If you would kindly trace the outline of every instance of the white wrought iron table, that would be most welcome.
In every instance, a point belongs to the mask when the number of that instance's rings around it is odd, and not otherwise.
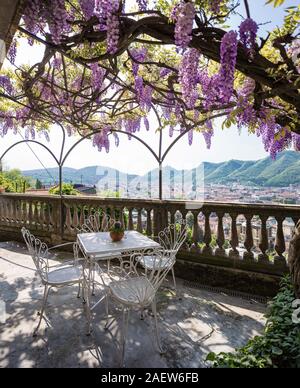
[[[133,253],[137,251],[148,249],[156,249],[161,248],[159,244],[148,237],[138,232],[134,231],[126,231],[123,239],[119,242],[112,242],[110,235],[108,232],[78,234],[77,238],[80,246],[86,256],[87,257],[94,260],[100,260],[102,259],[107,260],[114,257],[121,252],[125,252],[126,253],[131,252]]]
[[[91,233],[77,234],[77,240],[86,260],[84,274],[84,278],[86,294],[85,296],[89,325],[88,333],[90,330],[90,314],[93,309],[102,302],[105,296],[100,299],[92,306],[90,302],[91,288],[91,275],[95,262],[104,260],[106,261],[130,255],[141,251],[150,250],[156,250],[161,248],[160,244],[146,236],[136,231],[125,231],[124,238],[119,242],[114,242],[112,241],[108,232]]]

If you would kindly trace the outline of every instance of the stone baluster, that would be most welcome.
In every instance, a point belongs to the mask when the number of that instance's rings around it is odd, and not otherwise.
[[[261,222],[261,235],[259,247],[261,251],[261,254],[259,254],[258,259],[259,263],[270,263],[269,258],[267,252],[269,248],[269,244],[267,226],[267,221],[268,217],[266,216],[260,216]]]
[[[244,244],[245,248],[248,251],[244,252],[243,259],[249,261],[254,261],[254,255],[252,250],[254,245],[253,239],[252,226],[252,214],[245,214],[246,222],[246,235]]]
[[[79,219],[78,214],[79,208],[77,204],[74,204],[73,209],[74,212],[73,217],[73,221],[72,225],[75,230],[77,230],[77,228],[79,225]]]
[[[129,208],[128,221],[128,229],[130,230],[134,230],[133,219],[133,209],[131,208]]]
[[[71,233],[71,227],[72,223],[71,210],[69,205],[67,205],[65,206],[66,212],[66,216],[65,223],[66,225],[65,224],[68,233]]]
[[[209,211],[203,211],[203,214],[205,218],[204,238],[204,241],[205,245],[202,251],[202,254],[211,255],[212,255],[212,248],[210,244],[211,244],[212,238],[210,223],[210,216],[211,212]]]
[[[235,258],[239,257],[239,253],[237,249],[238,245],[239,245],[239,241],[237,229],[237,217],[238,215],[234,213],[231,213],[231,220],[232,218],[231,227],[231,239],[230,243],[231,247],[229,255],[230,257]]]
[[[148,209],[146,210],[147,212],[147,223],[146,232],[148,236],[152,236],[152,219],[151,215],[152,209]]]
[[[19,226],[20,222],[19,224],[19,200],[15,200],[17,201],[14,201],[13,212],[13,217],[15,224]]]
[[[85,222],[85,213],[84,206],[83,204],[80,208],[80,215],[79,222],[80,228]]]
[[[30,227],[32,227],[33,215],[33,210],[32,205],[33,205],[31,201],[29,201],[28,206],[28,219]]]
[[[117,210],[119,210],[120,217],[120,221],[123,229],[126,229],[125,211],[126,210],[122,207],[121,207]]]
[[[37,228],[41,228],[40,218],[39,213],[40,206],[40,202],[35,202],[34,205],[34,209],[33,216],[36,227]]]
[[[161,230],[161,224],[160,215],[161,217],[160,209],[158,208],[154,208],[154,236],[158,236]]]
[[[22,201],[22,218],[23,226],[24,224],[27,228],[28,227],[27,222],[28,224],[27,213],[27,203],[24,201]]]
[[[274,258],[274,264],[279,266],[286,267],[287,263],[285,258],[283,255],[284,251],[285,253],[286,247],[285,240],[283,230],[283,222],[285,218],[282,216],[278,216],[277,218],[276,216],[277,226],[277,230],[276,239],[275,250],[277,254]]]
[[[218,247],[216,248],[215,255],[224,256],[225,254],[224,244],[225,242],[225,236],[224,232],[223,223],[224,212],[218,212],[217,215],[218,219],[217,236],[217,243]]]
[[[45,211],[45,217],[47,229],[48,230],[50,231],[51,229],[51,221],[52,223],[51,216],[51,205],[52,204],[48,203],[46,208]]]
[[[200,237],[201,232],[200,229],[198,215],[199,217],[199,211],[197,210],[198,211],[193,211],[193,230],[192,235],[193,243],[191,249],[192,251],[199,252],[200,250],[199,243],[201,242]]]
[[[46,205],[46,203],[44,202],[40,202],[39,213],[39,223],[42,230],[43,230],[47,229],[45,227],[45,219],[44,208]]]
[[[14,219],[13,218],[13,201],[10,200],[8,204],[8,222],[10,226],[12,224]]]
[[[137,227],[137,231],[141,233],[143,232],[142,219],[142,209],[138,209]]]

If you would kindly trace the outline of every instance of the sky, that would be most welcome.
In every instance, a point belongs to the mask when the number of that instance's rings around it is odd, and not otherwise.
[[[217,121],[215,125],[215,133],[210,150],[207,150],[203,137],[200,133],[195,134],[193,146],[189,146],[187,136],[180,141],[172,150],[164,163],[178,169],[188,169],[198,166],[202,161],[215,162],[223,162],[231,159],[248,160],[257,160],[268,156],[264,149],[261,140],[254,135],[249,135],[245,127],[240,133],[235,127],[222,130],[221,121]],[[93,165],[113,167],[125,172],[141,175],[152,169],[157,167],[155,159],[140,143],[134,140],[129,141],[126,136],[120,134],[120,144],[118,148],[112,145],[110,153],[100,152],[93,148],[91,141],[84,141],[70,156],[66,162],[67,167],[80,168]],[[4,159],[4,168],[17,168],[24,170],[42,168],[40,161],[47,167],[55,167],[56,165],[52,158],[42,149],[34,145],[30,148],[26,145],[21,145],[10,151]],[[269,5],[265,5],[265,0],[250,0],[252,16],[258,23],[262,23],[260,29],[265,34],[276,26],[281,25],[284,15],[284,8],[280,7],[276,9]],[[40,49],[28,50],[27,44],[21,45],[18,54],[18,60],[24,63],[33,64],[40,58]],[[157,124],[151,115],[150,120],[151,132],[142,131],[140,135],[153,149],[158,150],[158,137],[155,131]],[[52,139],[48,145],[58,156],[60,148],[61,140],[60,129],[54,128],[50,135]],[[21,139],[17,136],[10,135],[0,139],[0,154],[2,154],[8,146]],[[171,144],[167,133],[164,133],[164,148]],[[299,5],[297,1],[289,0],[285,2],[286,7]],[[232,20],[233,29],[237,27],[240,18],[236,17]],[[68,139],[67,148],[73,144],[74,139]],[[240,11],[244,14],[243,6]],[[34,154],[38,155],[38,159]]]

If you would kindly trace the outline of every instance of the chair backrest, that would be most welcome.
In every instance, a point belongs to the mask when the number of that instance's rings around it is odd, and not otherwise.
[[[173,224],[171,224],[158,234],[158,239],[159,243],[165,251],[172,251],[175,256],[185,241],[187,237],[188,233],[188,229],[186,223],[183,221]]]
[[[87,218],[86,218],[83,225],[77,227],[77,232],[80,233],[90,233],[107,232],[114,226],[115,220],[105,213],[100,212],[96,212]]]
[[[130,259],[131,263],[131,273],[135,273],[137,276],[144,277],[148,280],[149,286],[141,293],[137,294],[140,300],[140,304],[146,304],[152,301],[156,293],[167,275],[174,265],[175,263],[175,255],[169,250],[158,249],[158,250],[151,251],[151,256],[153,263],[153,270],[148,270],[142,273],[138,269],[140,261],[143,260],[144,256],[149,255],[149,250],[145,251],[141,253],[136,253],[132,255]],[[137,288],[137,292],[139,291]]]
[[[47,281],[48,277],[49,267],[48,259],[49,253],[47,244],[43,242],[30,233],[24,226],[21,231],[29,252],[32,257],[38,273],[42,280],[43,281]]]

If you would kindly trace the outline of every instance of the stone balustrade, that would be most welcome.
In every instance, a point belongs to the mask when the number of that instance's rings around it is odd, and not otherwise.
[[[203,204],[195,202],[121,199],[103,199],[96,197],[66,196],[62,198],[55,196],[46,196],[15,194],[1,194],[0,199],[0,235],[2,242],[10,239],[21,240],[20,229],[25,226],[38,236],[49,242],[56,243],[66,241],[74,241],[76,237],[76,228],[83,223],[85,218],[96,211],[103,211],[120,221],[126,229],[139,231],[154,237],[169,223],[173,223],[176,219],[185,218],[189,226],[189,238],[178,256],[179,260],[183,260],[191,262],[246,270],[266,274],[281,275],[287,271],[287,247],[292,234],[293,225],[300,219],[300,206],[239,204],[207,202]]]

